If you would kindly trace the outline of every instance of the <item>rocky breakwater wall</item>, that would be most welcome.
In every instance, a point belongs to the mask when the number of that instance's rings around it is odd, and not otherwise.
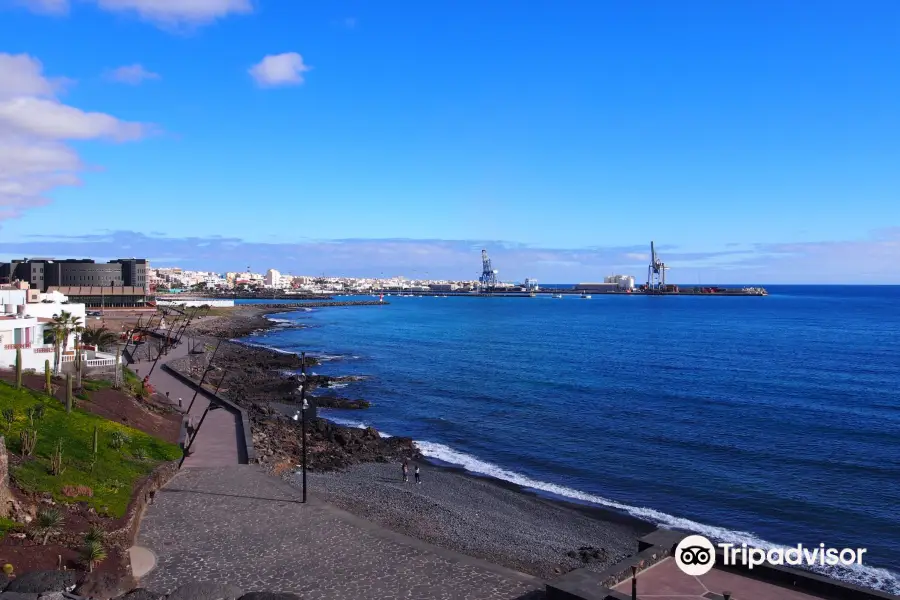
[[[120,595],[107,593],[95,594],[83,589],[73,572],[61,571],[34,571],[10,579],[0,572],[0,600],[92,600],[107,600],[111,598],[115,600],[301,600],[300,596],[294,594],[263,591],[246,593],[240,588],[234,585],[205,582],[192,582],[184,584],[168,593],[141,588],[130,589],[130,586],[125,586],[126,592]],[[236,573],[236,578],[241,575]]]
[[[363,306],[385,306],[390,304],[389,302],[376,300],[367,301],[307,301],[272,303],[255,303],[249,306],[256,308],[282,309],[311,308],[340,307]]]

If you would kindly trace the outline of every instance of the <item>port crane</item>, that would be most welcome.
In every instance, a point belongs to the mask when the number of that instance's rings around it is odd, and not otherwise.
[[[650,264],[648,267],[647,289],[651,291],[659,291],[664,288],[666,284],[665,279],[665,271],[669,268],[661,261],[656,252],[654,242],[651,240],[651,255]]]
[[[491,261],[487,253],[486,249],[482,249],[482,256],[483,270],[479,280],[481,291],[492,291],[498,284],[497,276],[498,271],[493,269]]]

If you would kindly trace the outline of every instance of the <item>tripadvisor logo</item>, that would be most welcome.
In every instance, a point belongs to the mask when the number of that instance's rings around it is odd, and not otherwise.
[[[678,567],[685,573],[692,576],[699,576],[708,573],[714,566],[716,557],[714,544],[705,537],[698,535],[692,535],[684,538],[677,546],[675,550],[675,560]]]
[[[740,565],[750,569],[764,564],[798,566],[828,566],[862,564],[862,556],[868,551],[864,548],[827,548],[824,543],[811,547],[806,547],[801,544],[790,547],[778,547],[766,549],[746,546],[748,544],[719,543],[718,547],[722,552],[722,563],[727,566]],[[674,556],[677,566],[685,573],[692,576],[706,575],[716,564],[716,548],[710,540],[700,535],[691,535],[684,538],[676,547]]]

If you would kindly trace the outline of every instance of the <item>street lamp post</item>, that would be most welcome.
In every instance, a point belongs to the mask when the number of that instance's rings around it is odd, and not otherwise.
[[[301,411],[295,413],[293,417],[294,421],[300,420],[301,424],[301,458],[302,480],[302,502],[307,503],[307,471],[306,448],[306,413],[309,406],[305,397],[306,377],[305,352],[301,352]]]

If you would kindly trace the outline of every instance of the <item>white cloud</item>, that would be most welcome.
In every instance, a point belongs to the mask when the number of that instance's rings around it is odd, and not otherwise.
[[[137,85],[147,80],[157,80],[161,78],[159,74],[149,71],[139,64],[130,65],[119,67],[109,72],[108,77],[111,80],[132,85]]]
[[[22,4],[32,11],[41,14],[62,15],[68,13],[69,7],[69,0],[19,0],[19,4]]]
[[[312,68],[304,63],[304,59],[300,54],[294,52],[275,55],[268,55],[248,71],[260,87],[271,87],[303,84],[304,80],[303,74]]]
[[[128,123],[103,113],[89,113],[54,100],[28,97],[19,97],[0,103],[0,131],[6,129],[47,139],[66,140],[79,140],[105,138],[121,141],[138,139],[146,134],[146,126],[139,123]]]
[[[68,80],[45,77],[41,61],[27,55],[0,54],[0,220],[18,216],[23,210],[48,203],[45,193],[59,186],[75,185],[79,183],[78,174],[84,167],[76,152],[63,142],[69,140],[110,139],[120,141],[138,139],[150,132],[146,124],[126,122],[104,113],[89,112],[64,104],[57,99],[56,95]]]
[[[142,19],[164,26],[193,25],[204,25],[231,14],[247,14],[253,11],[253,0],[91,0],[101,9],[112,12],[136,13]],[[64,14],[68,12],[70,0],[20,0],[26,7],[35,12],[46,14]]]
[[[26,54],[13,55],[0,53],[0,99],[11,98],[22,96],[50,97],[62,89],[68,80],[64,78],[47,78],[42,75],[43,66],[40,61]]]

